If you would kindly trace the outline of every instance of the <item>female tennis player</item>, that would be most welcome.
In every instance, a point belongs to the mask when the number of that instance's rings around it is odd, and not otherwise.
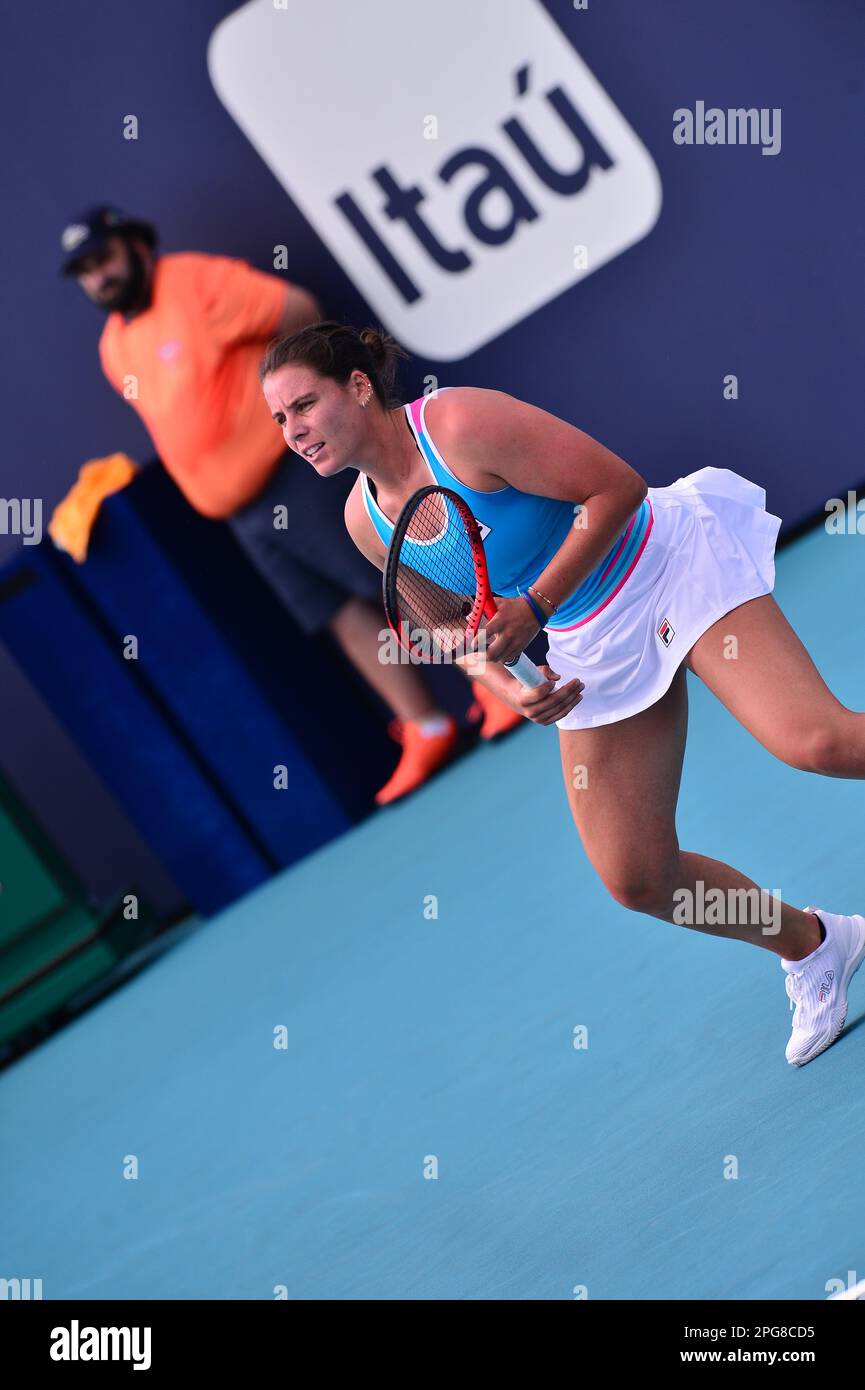
[[[850,711],[835,698],[771,595],[779,518],[765,510],[765,490],[731,470],[705,467],[665,487],[649,487],[632,467],[579,429],[539,408],[494,389],[446,387],[401,406],[390,397],[399,356],[407,356],[388,336],[327,321],[271,344],[260,370],[265,399],[285,439],[323,478],[353,467],[359,474],[346,503],[345,521],[356,547],[382,569],[394,523],[409,496],[433,482],[462,496],[480,523],[498,611],[485,628],[486,658],[462,657],[472,675],[534,722],[558,727],[565,784],[576,827],[590,861],[612,897],[628,908],[707,933],[748,942],[779,955],[794,1016],[786,1060],[802,1066],[831,1044],[845,1025],[848,983],[865,955],[865,918],[788,905],[724,862],[678,848],[675,816],[687,729],[686,667],[691,669],[763,747],[792,767],[836,777],[865,778],[865,714]],[[501,664],[518,656],[542,627],[549,643],[544,685],[530,689],[518,683]]]

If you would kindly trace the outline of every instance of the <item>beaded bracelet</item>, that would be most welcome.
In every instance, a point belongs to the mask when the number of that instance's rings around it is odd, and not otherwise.
[[[528,586],[529,590],[533,590],[536,595],[550,605],[551,611],[547,616],[550,617],[554,615],[558,610],[559,605],[556,604],[539,590],[536,585]]]

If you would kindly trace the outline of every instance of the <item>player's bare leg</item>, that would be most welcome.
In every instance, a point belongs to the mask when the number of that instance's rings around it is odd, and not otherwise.
[[[574,820],[587,856],[612,896],[628,908],[709,934],[749,941],[791,961],[801,959],[819,946],[822,929],[818,918],[763,891],[755,921],[730,920],[719,923],[681,920],[684,889],[694,904],[704,903],[712,890],[721,890],[728,902],[728,890],[760,890],[754,881],[730,865],[704,855],[679,850],[675,819],[687,729],[687,690],[685,669],[680,668],[663,698],[636,716],[608,725],[582,730],[560,730],[560,746],[565,784]]]
[[[830,692],[807,650],[771,594],[741,604],[710,627],[692,647],[687,664],[746,729],[773,755],[795,768],[841,778],[865,778],[865,713],[850,711]]]

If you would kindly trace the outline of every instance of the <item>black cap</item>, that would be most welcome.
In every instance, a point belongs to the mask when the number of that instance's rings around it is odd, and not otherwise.
[[[64,257],[60,270],[61,275],[69,275],[78,261],[103,247],[108,238],[118,235],[139,237],[152,248],[157,243],[156,231],[151,224],[131,218],[114,206],[99,206],[86,211],[78,218],[66,226],[61,236],[61,246]]]

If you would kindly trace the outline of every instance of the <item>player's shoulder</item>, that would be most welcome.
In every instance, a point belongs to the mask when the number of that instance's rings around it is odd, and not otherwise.
[[[512,436],[515,417],[514,410],[519,408],[519,402],[507,393],[493,389],[470,387],[454,387],[437,395],[426,404],[425,421],[439,451],[469,486],[487,490],[504,486],[501,476],[490,468],[490,459],[499,455]]]
[[[514,399],[506,393],[490,388],[460,386],[444,389],[433,394],[425,407],[425,420],[437,438],[441,435],[443,443],[449,440],[456,442],[463,434],[479,435],[489,425],[501,416],[508,402]]]
[[[345,502],[344,517],[346,528],[355,546],[373,563],[379,565],[384,559],[386,552],[381,540],[369,517],[363,497],[363,475],[359,472]]]
[[[346,499],[344,513],[348,523],[349,518],[355,520],[360,512],[365,511],[362,495],[362,475],[359,471]]]
[[[363,476],[359,471],[345,501],[344,512],[346,523],[350,530],[359,528],[364,529],[370,526],[369,519],[363,497],[362,482]]]

